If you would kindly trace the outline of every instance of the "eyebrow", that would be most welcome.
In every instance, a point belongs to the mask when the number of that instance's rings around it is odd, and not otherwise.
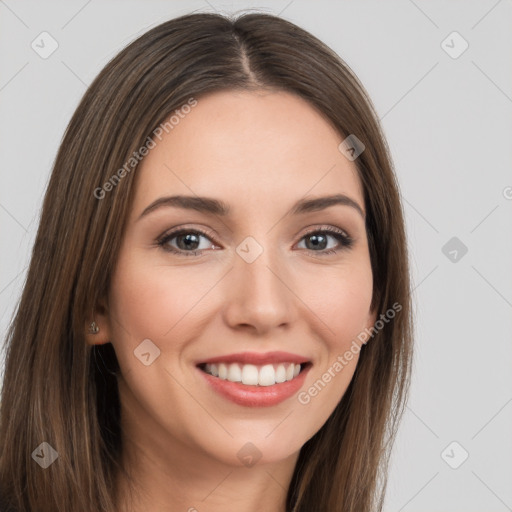
[[[229,206],[221,200],[207,197],[176,195],[178,196],[168,196],[159,198],[146,207],[137,220],[139,220],[154,211],[162,207],[173,207],[198,211],[203,213],[207,213],[220,216],[228,216],[231,210]],[[319,211],[335,205],[342,205],[354,208],[364,219],[365,214],[362,208],[355,200],[344,194],[337,194],[309,199],[302,199],[296,202],[288,212],[295,215]]]

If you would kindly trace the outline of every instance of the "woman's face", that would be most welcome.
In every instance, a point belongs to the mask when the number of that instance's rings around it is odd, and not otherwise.
[[[372,275],[365,227],[363,191],[354,164],[337,149],[343,139],[306,101],[285,92],[225,92],[204,96],[155,144],[136,171],[136,191],[111,285],[104,325],[118,358],[121,370],[119,380],[124,429],[140,447],[159,455],[179,446],[190,454],[234,465],[279,461],[294,456],[328,419],[349,385],[358,360],[357,349],[350,360],[344,356],[362,331],[372,326],[375,318],[371,311]],[[306,202],[338,194],[342,201],[320,204]],[[299,368],[289,364],[303,362],[302,371],[294,378]]]

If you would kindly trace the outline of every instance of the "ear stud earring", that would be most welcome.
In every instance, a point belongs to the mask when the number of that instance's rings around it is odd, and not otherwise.
[[[99,328],[95,322],[94,320],[90,325],[89,328],[89,333],[92,334],[96,334],[98,333],[100,329]]]

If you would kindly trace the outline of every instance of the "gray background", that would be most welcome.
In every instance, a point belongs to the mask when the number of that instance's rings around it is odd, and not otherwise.
[[[308,2],[299,0],[270,2],[170,1],[115,1],[47,2],[0,0],[0,169],[0,330],[3,336],[23,283],[37,226],[42,197],[63,131],[86,88],[109,59],[141,33],[166,20],[195,10],[227,12],[249,8],[280,14],[308,30],[333,47],[361,79],[375,104],[390,145],[404,200],[415,291],[416,325],[415,369],[410,400],[393,455],[385,512],[500,512],[512,509],[512,314],[512,117],[512,1],[449,2],[409,0],[386,2]],[[60,47],[45,60],[30,47],[43,30],[49,32]],[[462,50],[462,39],[450,34],[456,30],[470,47],[458,57],[449,56]],[[443,249],[452,236],[458,238]]]

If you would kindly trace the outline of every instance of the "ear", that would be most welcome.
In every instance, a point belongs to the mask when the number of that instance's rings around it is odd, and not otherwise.
[[[110,325],[108,304],[105,298],[99,300],[94,312],[93,317],[88,316],[85,327],[86,341],[89,345],[99,345],[109,343],[111,339],[111,330]],[[97,332],[94,333],[90,330],[94,321]]]

